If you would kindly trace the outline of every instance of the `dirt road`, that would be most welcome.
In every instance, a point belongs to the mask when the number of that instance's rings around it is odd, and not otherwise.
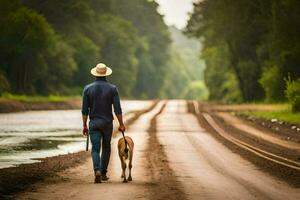
[[[107,183],[93,184],[92,164],[90,158],[83,164],[75,168],[60,173],[58,178],[49,178],[44,182],[35,185],[32,191],[27,191],[18,195],[15,199],[131,199],[225,199],[300,199],[300,188],[295,188],[264,172],[223,145],[200,126],[196,116],[187,112],[187,105],[185,101],[170,101],[166,102],[160,102],[149,112],[141,116],[135,121],[126,134],[132,137],[135,142],[133,169],[133,182],[124,184],[120,178],[121,169],[117,154],[116,142],[120,135],[112,140],[112,153],[109,171],[110,179]]]

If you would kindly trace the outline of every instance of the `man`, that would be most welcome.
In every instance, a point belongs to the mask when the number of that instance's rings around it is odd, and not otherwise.
[[[97,66],[91,69],[91,74],[96,77],[96,80],[92,83],[86,86],[83,91],[82,111],[83,129],[83,135],[87,136],[89,134],[92,145],[92,152],[91,152],[95,177],[95,183],[101,183],[101,179],[102,181],[108,180],[107,174],[107,167],[109,162],[111,150],[111,140],[113,128],[113,122],[112,106],[117,117],[119,124],[119,131],[125,131],[125,128],[122,117],[122,111],[118,92],[117,87],[107,82],[106,77],[112,74],[112,70],[103,63],[99,63]],[[87,126],[87,122],[88,114],[90,119],[89,124],[89,129]],[[102,148],[101,159],[100,154],[101,142],[102,140]]]

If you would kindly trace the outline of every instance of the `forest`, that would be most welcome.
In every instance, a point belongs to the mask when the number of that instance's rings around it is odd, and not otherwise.
[[[174,27],[169,27],[164,23],[162,15],[158,13],[158,5],[155,1],[137,0],[102,0],[0,0],[0,94],[43,95],[80,95],[84,86],[94,80],[88,71],[99,62],[104,62],[113,69],[114,73],[109,80],[118,86],[122,96],[126,98],[145,99],[165,98],[206,99],[225,103],[244,102],[291,102],[293,110],[300,110],[300,0],[205,0],[196,2],[184,33]]]
[[[204,0],[194,3],[194,9],[185,32],[189,35],[197,38],[203,43],[203,47],[201,56],[205,61],[206,67],[204,76],[206,85],[210,93],[209,100],[222,100],[226,102],[258,102],[262,101],[273,102],[283,102],[287,100],[291,102],[293,110],[300,111],[300,4],[300,0]]]
[[[158,5],[155,1],[139,0],[129,0],[125,2],[120,0],[0,0],[1,11],[0,16],[0,94],[6,93],[32,95],[80,95],[84,86],[94,80],[90,73],[90,69],[100,62],[105,63],[113,69],[113,75],[108,80],[118,86],[122,96],[126,98],[148,99],[159,98],[191,98],[204,99],[207,95],[207,91],[203,83],[201,68],[199,72],[199,76],[195,76],[193,69],[198,67],[194,57],[189,60],[189,55],[181,52],[171,39],[171,32],[185,38],[177,28],[170,29],[163,21],[163,16],[157,12]],[[193,47],[196,48],[194,55],[198,53],[198,47]],[[183,50],[190,48],[181,46]],[[191,66],[190,60],[195,63]]]

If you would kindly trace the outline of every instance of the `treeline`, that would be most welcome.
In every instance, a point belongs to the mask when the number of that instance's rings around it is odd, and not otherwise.
[[[191,35],[199,38],[203,40],[204,46],[202,53],[202,58],[206,61],[205,80],[206,84],[210,92],[209,98],[213,100],[236,101],[260,101],[265,99],[269,101],[284,101],[287,97],[296,96],[292,101],[298,98],[298,103],[300,106],[300,88],[296,86],[300,84],[300,28],[299,24],[300,20],[300,0],[204,0],[194,4],[194,10],[189,21],[186,32]],[[292,95],[287,90],[287,86],[293,90]]]
[[[113,69],[113,75],[108,79],[118,86],[122,96],[140,98],[154,98],[170,96],[168,90],[176,90],[175,79],[170,79],[168,75],[176,70],[179,78],[182,67],[180,59],[174,55],[168,29],[164,23],[162,17],[157,11],[158,4],[153,1],[143,0],[12,0],[0,0],[0,12],[0,93],[7,92],[20,94],[39,95],[59,94],[68,95],[80,94],[83,86],[93,80],[89,72],[98,62],[104,62]],[[179,95],[184,92],[179,89],[175,92]]]
[[[172,61],[173,61],[171,73],[168,73],[167,82],[172,85],[167,85],[168,90],[166,91],[167,97],[174,98],[196,99],[201,100],[207,99],[208,94],[208,90],[205,86],[203,79],[203,73],[205,66],[204,61],[199,59],[199,54],[201,47],[201,43],[197,41],[197,39],[188,37],[180,30],[173,26],[169,26],[169,31],[173,42],[172,45]]]

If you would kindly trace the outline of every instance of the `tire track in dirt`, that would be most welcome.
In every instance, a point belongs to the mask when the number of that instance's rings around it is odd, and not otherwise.
[[[158,118],[157,134],[160,142],[168,148],[165,148],[169,161],[170,166],[174,171],[176,177],[181,183],[188,199],[250,199],[299,199],[299,189],[292,187],[285,183],[261,171],[260,169],[237,154],[230,151],[226,146],[221,143],[202,127],[200,126],[196,117],[187,111],[185,102],[181,101],[169,101],[164,111]]]
[[[157,118],[163,111],[166,105],[166,102],[160,110],[154,117],[151,121],[150,128],[148,129],[149,137],[147,152],[146,156],[149,163],[149,169],[152,177],[153,183],[153,187],[150,188],[152,194],[150,199],[157,200],[166,200],[164,199],[172,200],[176,200],[178,199],[183,200],[188,199],[183,191],[183,188],[181,184],[177,179],[175,175],[173,170],[169,167],[168,159],[163,146],[159,141],[156,134],[157,128]]]
[[[299,188],[300,186],[299,171],[290,168],[285,166],[283,166],[265,159],[265,158],[260,157],[245,149],[238,146],[227,140],[218,134],[209,124],[204,117],[195,111],[194,104],[191,102],[189,102],[189,112],[196,115],[201,126],[214,137],[233,152],[238,154],[245,159],[249,161],[259,168],[260,170],[265,172],[272,176],[274,176],[287,183],[293,187]],[[220,119],[211,112],[208,112],[213,116],[217,123],[219,125],[225,130],[231,133],[231,135],[239,139],[244,139],[241,141],[247,142],[250,144],[256,145],[260,144],[248,139],[246,134],[238,130],[233,128]],[[274,148],[266,148],[266,145],[261,145],[260,148],[265,147],[263,148],[272,152],[276,150],[276,145],[270,146]],[[202,112],[209,111],[209,108],[200,108],[200,104],[199,107]],[[284,154],[280,156],[284,156],[285,151],[281,149],[280,152]]]

